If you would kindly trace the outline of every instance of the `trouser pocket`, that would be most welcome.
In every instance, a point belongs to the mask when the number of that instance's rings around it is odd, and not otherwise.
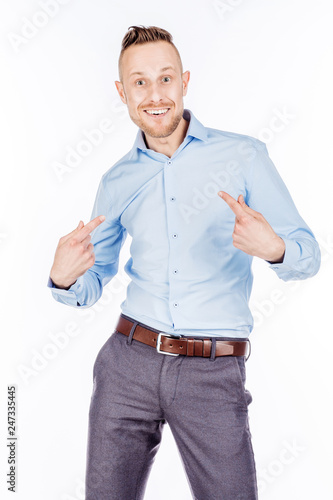
[[[233,356],[232,358],[234,362],[235,375],[238,379],[238,383],[240,391],[240,394],[246,406],[248,406],[252,401],[252,397],[251,392],[247,390],[245,386],[246,378],[246,374],[245,357],[243,356]]]

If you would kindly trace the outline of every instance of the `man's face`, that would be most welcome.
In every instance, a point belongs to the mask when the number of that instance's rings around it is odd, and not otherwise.
[[[122,82],[115,82],[121,99],[128,107],[130,117],[134,123],[148,135],[155,138],[167,137],[175,131],[183,116],[183,96],[186,96],[190,72],[181,73],[181,64],[173,46],[164,40],[140,45],[133,45],[124,51],[122,62]],[[153,110],[163,110],[163,114],[153,115],[148,113]]]

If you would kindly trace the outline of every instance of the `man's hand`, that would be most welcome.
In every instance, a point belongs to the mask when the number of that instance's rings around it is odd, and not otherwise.
[[[76,282],[77,278],[85,273],[95,262],[95,256],[93,250],[93,244],[90,242],[91,238],[90,233],[100,224],[105,220],[105,215],[97,217],[85,225],[81,220],[75,230],[60,238],[55,254],[53,265],[50,273],[50,277],[53,282],[58,288],[67,289]]]
[[[218,194],[229,206],[236,216],[235,221],[234,231],[232,235],[233,239],[233,245],[237,248],[250,255],[259,257],[272,263],[278,263],[283,261],[285,249],[285,244],[282,238],[277,235],[262,214],[252,209],[246,204],[242,195],[239,196],[237,201],[227,193],[219,190]]]

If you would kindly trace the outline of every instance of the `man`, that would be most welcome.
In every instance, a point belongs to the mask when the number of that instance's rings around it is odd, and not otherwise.
[[[131,26],[123,39],[119,63],[120,81],[115,82],[121,101],[127,105],[130,117],[139,128],[134,147],[102,176],[90,221],[86,226],[81,220],[78,227],[59,241],[48,283],[56,300],[74,307],[90,307],[100,298],[103,288],[118,272],[119,253],[128,233],[132,236],[131,257],[124,267],[131,279],[120,317],[114,332],[99,351],[93,369],[94,385],[90,408],[86,479],[86,500],[142,500],[150,471],[161,440],[163,425],[168,423],[176,441],[193,497],[199,500],[253,500],[258,498],[255,466],[248,420],[248,406],[253,397],[245,387],[245,363],[253,321],[248,305],[252,284],[251,264],[253,255],[265,260],[282,280],[305,279],[317,273],[320,265],[320,251],[313,234],[298,212],[287,189],[269,157],[265,144],[253,137],[204,127],[183,104],[191,74],[183,69],[181,59],[169,33],[161,28]],[[172,481],[172,477],[161,477],[161,492],[165,481]]]

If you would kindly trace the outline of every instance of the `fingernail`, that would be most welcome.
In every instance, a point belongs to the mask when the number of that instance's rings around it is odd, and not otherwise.
[[[102,215],[99,217],[101,221],[104,221],[106,217],[103,215]]]

